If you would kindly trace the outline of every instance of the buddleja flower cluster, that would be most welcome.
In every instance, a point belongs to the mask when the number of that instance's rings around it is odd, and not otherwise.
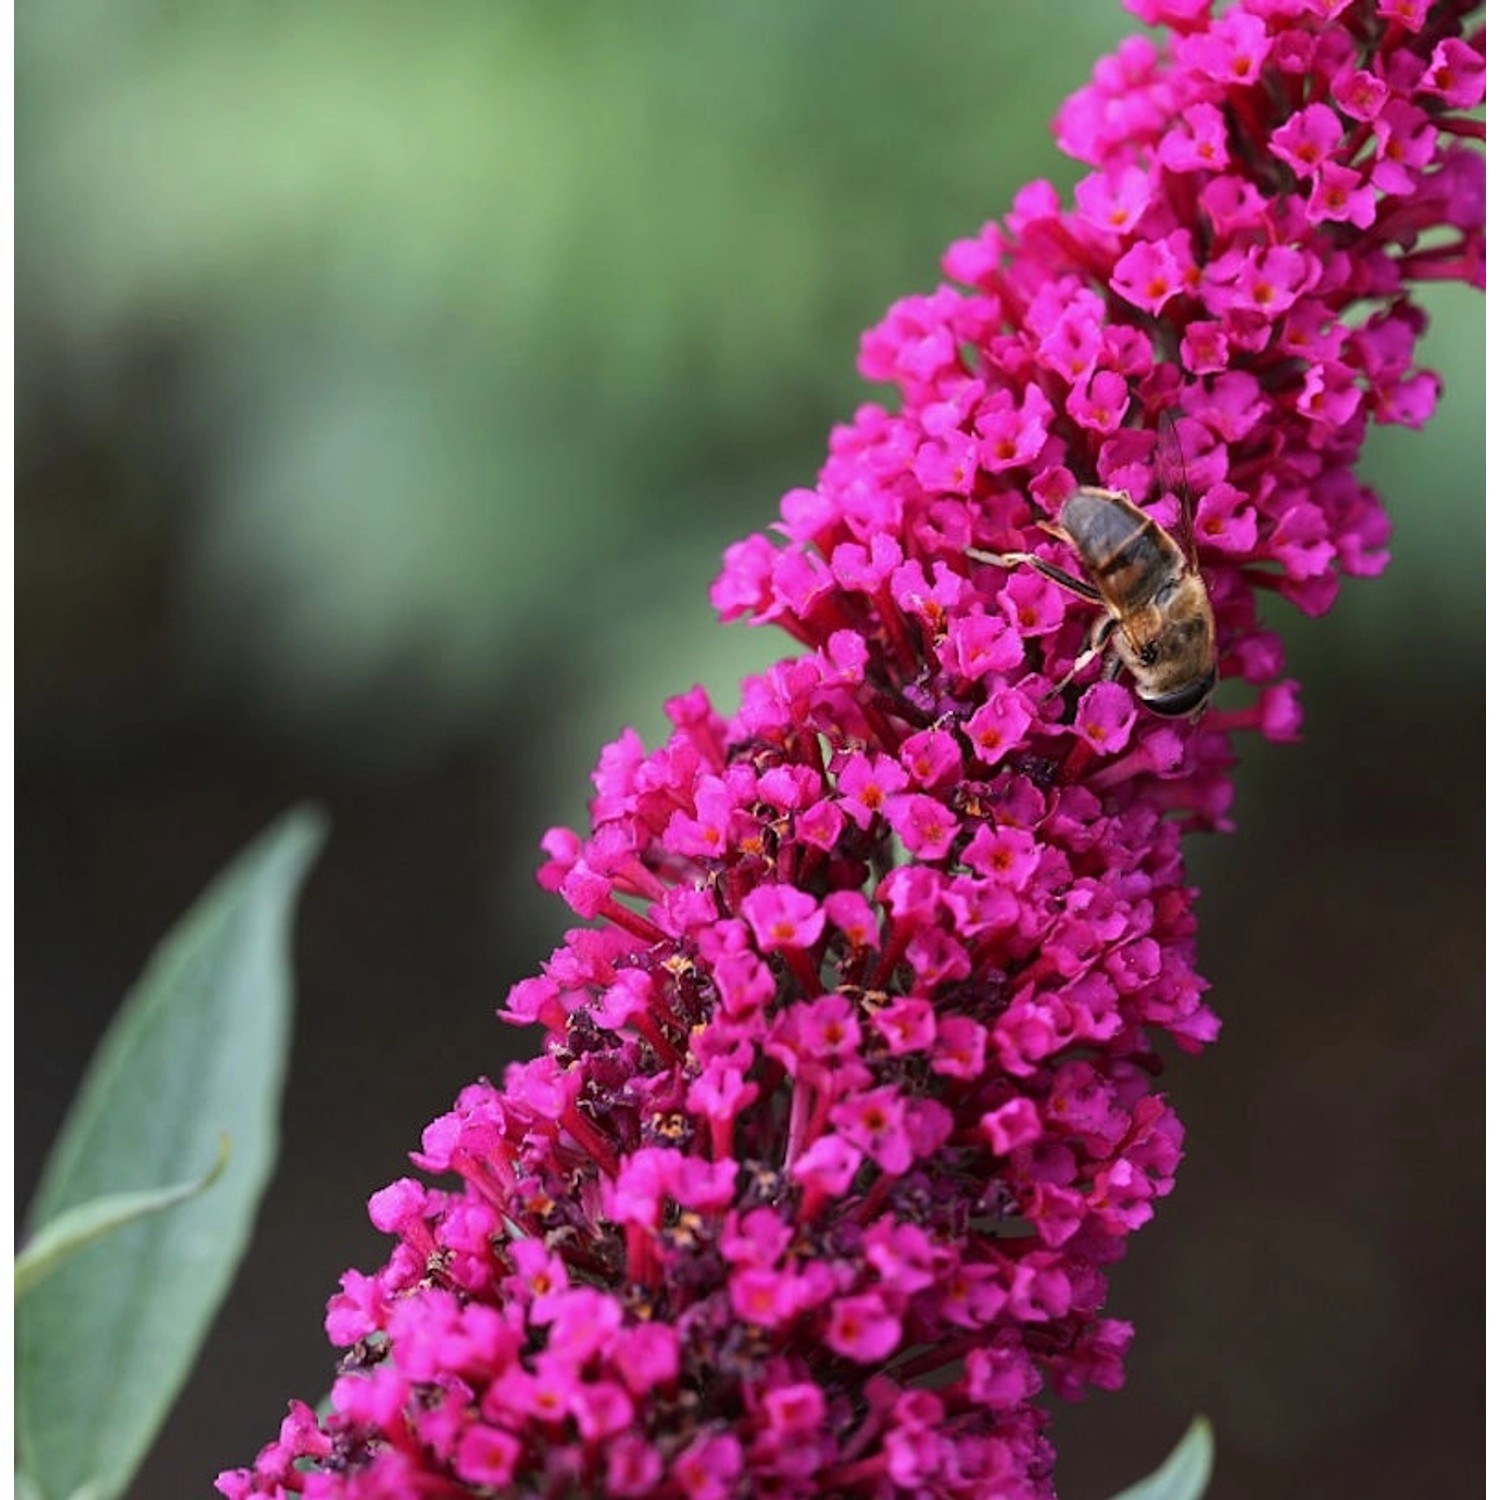
[[[862,343],[862,373],[897,389],[897,409],[868,404],[836,432],[817,486],[787,495],[776,532],[732,546],[712,596],[722,616],[779,624],[805,649],[747,684],[727,718],[698,690],[667,704],[671,737],[652,752],[630,731],[602,753],[588,836],[553,830],[541,879],[584,920],[502,1014],[546,1029],[544,1053],[466,1091],[425,1133],[415,1164],[456,1187],[401,1180],[372,1197],[371,1218],[397,1242],[381,1271],[346,1274],[326,1324],[345,1359],[324,1420],[299,1403],[254,1467],[219,1477],[225,1496],[596,1495],[721,1500],[734,1496],[1046,1496],[1053,1492],[1042,1395],[1119,1385],[1129,1326],[1103,1316],[1107,1269],[1174,1182],[1183,1135],[1157,1084],[1163,1037],[1192,1052],[1216,1035],[1195,960],[1183,830],[1227,824],[1231,729],[1293,736],[1298,712],[1276,638],[1256,622],[1257,591],[1274,590],[1314,614],[1330,606],[1342,576],[1376,574],[1386,562],[1387,519],[1352,470],[1369,422],[1423,423],[1439,385],[1411,361],[1423,320],[1407,293],[1423,279],[1481,280],[1482,162],[1473,149],[1483,41],[1460,31],[1465,4],[1428,0],[1248,0],[1213,17],[1208,0],[1133,0],[1167,40],[1128,39],[1059,113],[1060,144],[1091,167],[1068,210],[1045,182],[945,257],[950,286],[899,302]],[[1069,547],[1038,527],[1083,482],[1125,490],[1170,525],[1180,501],[1153,488],[1165,413],[1175,413],[1220,640],[1220,675],[1252,686],[1196,722],[1155,717],[1098,663],[1065,683],[1099,611],[1030,567],[997,568],[970,553],[1027,550],[1077,574]]]

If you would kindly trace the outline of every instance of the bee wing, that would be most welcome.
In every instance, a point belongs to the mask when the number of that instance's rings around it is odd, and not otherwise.
[[[1158,489],[1164,494],[1170,493],[1176,496],[1178,507],[1176,533],[1178,542],[1185,554],[1189,570],[1194,573],[1198,572],[1198,556],[1196,540],[1196,516],[1198,496],[1190,485],[1176,422],[1171,412],[1164,410],[1159,415],[1156,433],[1156,464]]]

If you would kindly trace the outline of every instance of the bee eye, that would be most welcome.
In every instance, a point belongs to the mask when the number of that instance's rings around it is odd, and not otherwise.
[[[1184,686],[1156,696],[1140,695],[1148,708],[1158,715],[1174,717],[1190,713],[1201,705],[1216,685],[1217,669],[1212,667],[1208,672]]]

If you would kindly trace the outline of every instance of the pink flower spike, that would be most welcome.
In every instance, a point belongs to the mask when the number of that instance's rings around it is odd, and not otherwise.
[[[1372,423],[1425,423],[1442,389],[1420,353],[1426,283],[1484,281],[1483,24],[1472,0],[1128,0],[1165,37],[1128,36],[1060,108],[1055,135],[1088,172],[1072,197],[1033,181],[942,259],[948,283],[898,301],[861,342],[859,368],[878,383],[831,432],[824,463],[768,513],[766,533],[731,545],[709,596],[722,617],[778,627],[792,643],[720,713],[700,688],[666,700],[664,738],[625,730],[599,754],[585,826],[546,833],[539,880],[577,919],[500,1013],[543,1034],[532,1055],[468,1085],[421,1134],[411,1171],[370,1198],[385,1263],[340,1278],[324,1322],[341,1360],[326,1417],[297,1404],[251,1465],[216,1479],[230,1500],[381,1500],[400,1495],[593,1493],[667,1500],[826,1496],[1036,1499],[1056,1489],[1045,1401],[1121,1384],[1129,1328],[1105,1316],[1111,1268],[1173,1187],[1184,1147],[1168,1053],[1195,1054],[1219,1033],[1197,954],[1189,839],[1230,828],[1237,735],[1281,743],[1300,733],[1299,695],[1270,615],[1284,600],[1313,615],[1388,564],[1391,531],[1363,445]],[[1150,695],[1168,641],[1148,631],[1150,600],[1175,623],[1190,595],[1135,564],[1155,548],[1121,507],[1117,537],[1072,536],[1059,520],[1080,487],[1119,489],[1173,535],[1191,515],[1222,687],[1193,705]]]

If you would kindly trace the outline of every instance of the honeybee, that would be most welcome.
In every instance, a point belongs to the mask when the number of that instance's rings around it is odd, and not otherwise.
[[[1161,488],[1176,490],[1180,541],[1144,512],[1125,492],[1090,486],[1080,487],[1063,505],[1057,527],[1043,522],[1041,529],[1072,546],[1090,579],[1077,578],[1032,553],[1016,552],[998,554],[968,549],[975,560],[1008,567],[1026,563],[1078,597],[1103,606],[1083,651],[1054,691],[1058,691],[1102,651],[1113,648],[1105,673],[1111,680],[1127,667],[1142,703],[1161,716],[1182,716],[1200,709],[1217,682],[1215,623],[1207,588],[1199,572],[1194,529],[1195,501],[1179,472],[1172,472]],[[1169,419],[1158,433],[1159,474],[1165,438],[1180,470],[1180,452]]]

